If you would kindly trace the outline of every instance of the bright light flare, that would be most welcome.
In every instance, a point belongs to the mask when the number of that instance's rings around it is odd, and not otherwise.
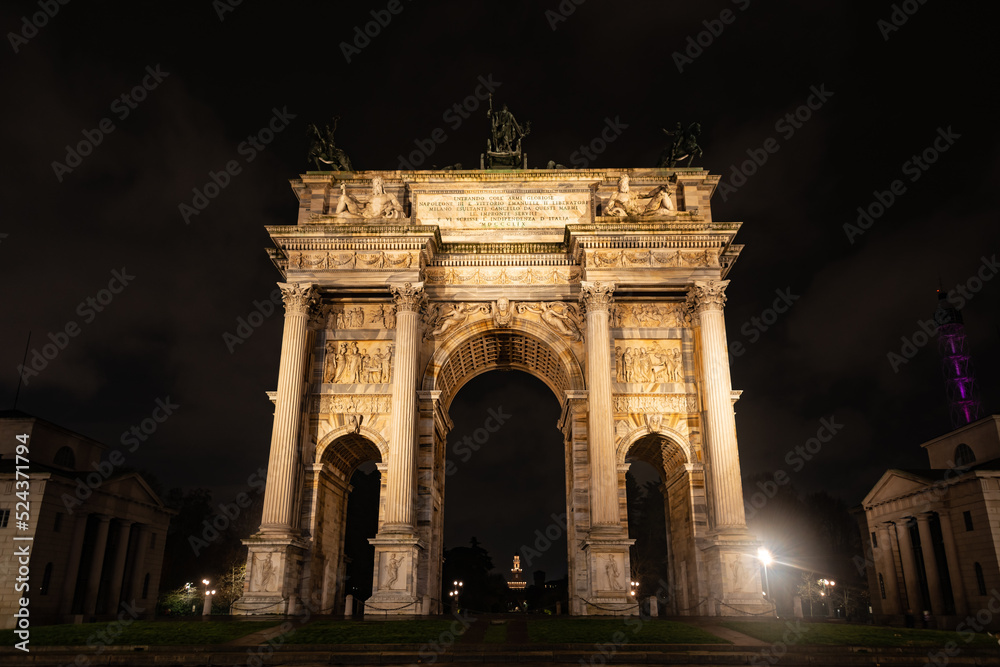
[[[766,548],[760,547],[757,554],[759,559],[764,566],[768,566],[773,562],[773,558],[771,554]]]

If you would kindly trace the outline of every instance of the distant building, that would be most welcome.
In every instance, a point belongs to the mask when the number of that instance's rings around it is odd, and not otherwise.
[[[152,615],[155,609],[168,523],[172,514],[138,473],[119,473],[126,455],[95,441],[19,411],[0,411],[0,611],[5,629],[14,627],[20,598],[26,597],[32,625],[125,614],[124,618]],[[27,590],[18,592],[19,552],[29,548]],[[24,504],[28,506],[28,516],[23,518]]]
[[[511,577],[507,582],[508,588],[512,590],[520,591],[525,589],[526,584],[520,564],[520,555],[514,555],[513,560],[513,567],[511,570]]]
[[[877,623],[902,624],[908,611],[919,621],[924,611],[929,611],[938,627],[952,628],[985,609],[994,610],[1000,603],[1000,415],[993,415],[966,425],[922,445],[929,457],[928,469],[888,469],[863,501],[863,526],[865,543],[870,546],[867,568],[873,608]],[[993,613],[991,628],[1000,628],[1000,615]]]

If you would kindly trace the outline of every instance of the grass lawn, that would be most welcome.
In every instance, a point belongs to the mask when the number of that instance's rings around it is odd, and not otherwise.
[[[654,619],[644,621],[637,617],[624,617],[618,620],[604,619],[549,619],[528,621],[529,641],[537,643],[632,644],[726,644],[730,643],[701,629],[679,622]]]
[[[113,634],[118,628],[112,623],[72,624],[32,627],[30,638],[30,646],[97,646],[101,644],[114,645],[194,645],[223,643],[268,628],[280,625],[280,621],[214,622],[190,621],[136,621],[125,627],[118,636]],[[18,641],[12,630],[1,630],[0,639],[4,645],[11,646]],[[98,635],[105,632],[104,640]]]
[[[442,634],[450,632],[453,620],[447,620],[359,621],[318,621],[301,628],[296,628],[295,632],[287,637],[286,644],[389,644],[393,643],[420,644],[439,641]]]
[[[997,647],[996,641],[984,634],[976,634],[972,641],[967,642],[968,632],[963,635],[955,632],[860,625],[848,625],[825,623],[801,623],[800,627],[795,621],[722,621],[719,625],[770,643],[780,641],[808,645],[819,645],[889,647],[917,647],[938,648],[943,647],[951,640],[960,648],[969,646],[977,648]],[[801,627],[804,632],[800,638],[788,628],[790,622],[793,628]]]
[[[487,628],[483,642],[489,644],[501,644],[506,642],[507,632],[507,624],[490,624]]]

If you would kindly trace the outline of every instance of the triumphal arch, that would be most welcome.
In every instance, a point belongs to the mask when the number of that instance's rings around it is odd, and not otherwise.
[[[448,407],[464,382],[493,369],[519,369],[540,378],[559,400],[564,441],[570,612],[578,615],[637,612],[630,588],[631,569],[624,476],[631,461],[644,460],[660,471],[667,508],[669,579],[660,585],[672,614],[720,615],[764,612],[755,540],[746,529],[731,384],[724,321],[726,278],[742,247],[732,243],[741,223],[715,221],[709,201],[720,178],[698,168],[665,169],[547,169],[308,172],[291,183],[300,204],[296,224],[268,228],[275,247],[269,251],[283,278],[284,326],[262,525],[249,540],[248,577],[238,613],[339,612],[344,602],[344,528],[351,473],[362,462],[375,460],[382,476],[372,595],[365,610],[404,615],[440,612],[447,436],[452,426]]]

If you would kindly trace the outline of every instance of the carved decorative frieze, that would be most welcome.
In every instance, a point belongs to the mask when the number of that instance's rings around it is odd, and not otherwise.
[[[619,341],[615,348],[616,364],[615,372],[617,383],[662,383],[683,381],[683,364],[679,340],[656,341],[652,340],[635,340],[627,339]]]
[[[390,285],[389,289],[396,307],[397,312],[418,312],[426,298],[423,282],[414,284],[408,282],[401,285]]]
[[[587,266],[594,268],[647,268],[670,267],[712,267],[719,266],[719,251],[710,249],[700,251],[648,250],[631,251],[627,250],[592,250],[587,252]]]
[[[308,283],[278,283],[278,287],[280,288],[285,308],[287,314],[308,314],[310,310],[316,303],[318,299],[318,291],[316,285]]]
[[[323,379],[324,383],[345,384],[383,384],[391,382],[391,376],[393,357],[393,343],[384,341],[359,341],[335,342],[327,342]]]
[[[611,310],[611,325],[616,328],[678,328],[687,326],[686,311],[686,306],[680,303],[672,304],[630,303],[616,303]]]
[[[427,267],[426,272],[426,281],[430,284],[496,285],[568,284],[578,281],[581,275],[579,267],[540,267],[536,268],[516,267],[501,267],[497,268],[477,267],[456,268],[452,267]]]
[[[362,304],[340,303],[338,304],[325,304],[321,308],[318,316],[320,328],[329,329],[395,329],[395,306],[388,304]]]
[[[329,394],[315,397],[316,401],[313,405],[313,412],[320,414],[389,414],[391,410],[391,395],[385,394]]]
[[[682,413],[692,413],[697,411],[697,396],[689,394],[667,394],[665,395],[615,395],[614,400],[614,413],[619,414],[643,414],[650,413],[659,414]]]
[[[293,252],[290,257],[289,264],[291,268],[306,269],[341,270],[368,269],[404,269],[413,267],[417,253],[413,252],[327,252]]]

